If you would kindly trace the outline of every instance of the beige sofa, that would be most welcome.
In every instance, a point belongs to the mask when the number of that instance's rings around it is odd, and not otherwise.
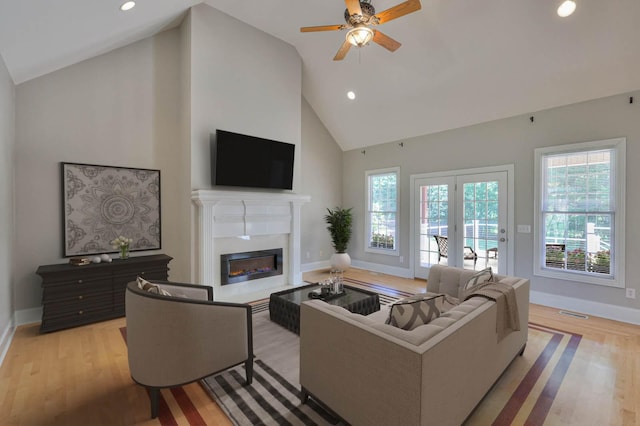
[[[529,300],[529,280],[497,275],[494,280],[512,284],[515,290],[521,331],[512,332],[498,342],[496,329],[497,303],[478,296],[463,302],[432,322],[408,331],[384,324],[386,310],[364,317],[317,300],[302,303],[301,310],[300,350],[300,378],[303,402],[309,396],[322,403],[346,421],[355,426],[459,425],[464,421],[515,357],[523,352],[526,344]],[[456,297],[473,272],[451,267],[433,266],[429,275],[427,291],[447,294]]]

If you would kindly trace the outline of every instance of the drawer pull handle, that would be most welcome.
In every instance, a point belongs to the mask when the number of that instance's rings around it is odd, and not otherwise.
[[[83,300],[83,295],[79,295],[78,298],[79,300]]]
[[[82,284],[83,280],[81,279],[80,278],[77,282],[78,284]]]
[[[82,315],[84,313],[81,309],[78,313],[80,315]]]

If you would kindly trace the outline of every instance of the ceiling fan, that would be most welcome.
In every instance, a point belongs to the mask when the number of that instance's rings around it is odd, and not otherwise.
[[[421,5],[419,0],[408,0],[377,14],[370,0],[345,0],[347,8],[344,14],[346,24],[306,27],[302,27],[299,31],[304,32],[328,31],[348,29],[345,40],[334,58],[335,61],[344,59],[351,46],[361,47],[367,44],[372,40],[376,43],[393,52],[399,48],[401,44],[395,40],[376,29],[371,28],[421,9]]]

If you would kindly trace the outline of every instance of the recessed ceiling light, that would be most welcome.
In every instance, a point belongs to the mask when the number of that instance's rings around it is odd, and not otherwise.
[[[349,91],[348,93],[347,91],[347,96],[350,100],[354,100],[356,97],[355,93],[353,91]]]
[[[127,11],[131,9],[136,5],[135,1],[127,1],[120,6],[120,10],[125,11]]]
[[[576,5],[575,1],[571,0],[566,0],[559,6],[557,10],[557,14],[561,17],[567,17],[574,13],[575,9],[576,9]]]

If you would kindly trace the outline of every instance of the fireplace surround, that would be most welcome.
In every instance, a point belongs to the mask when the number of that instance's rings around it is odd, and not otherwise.
[[[301,268],[301,206],[310,201],[310,197],[286,192],[255,192],[224,190],[193,190],[191,199],[197,207],[195,229],[196,240],[194,274],[195,282],[213,287],[215,301],[246,302],[268,297],[271,293],[303,284]],[[283,274],[229,285],[222,286],[220,276],[221,272],[220,255],[243,251],[257,251],[269,249],[282,246]]]

